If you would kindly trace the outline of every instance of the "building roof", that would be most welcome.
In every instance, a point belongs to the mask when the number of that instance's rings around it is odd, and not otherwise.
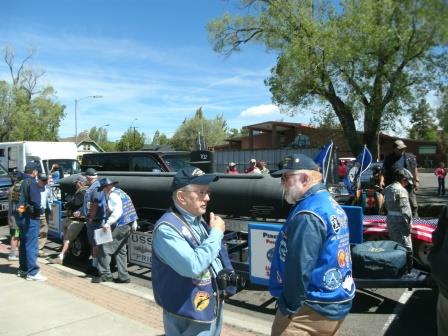
[[[268,121],[260,123],[251,125],[244,126],[243,128],[248,129],[252,129],[262,131],[272,131],[274,125],[275,126],[276,126],[277,131],[282,131],[293,128],[302,127],[313,128],[315,128],[310,126],[299,123],[295,123],[278,121]]]
[[[104,151],[100,145],[99,145],[93,140],[89,137],[89,135],[83,132],[79,134],[77,138],[73,137],[59,138],[59,141],[62,142],[73,142],[77,141],[76,145],[78,146],[83,143],[89,143],[94,144],[99,150],[104,152]]]

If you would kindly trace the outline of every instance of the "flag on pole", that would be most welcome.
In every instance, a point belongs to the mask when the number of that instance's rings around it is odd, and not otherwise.
[[[329,170],[330,170],[331,154],[333,147],[333,141],[330,141],[330,142],[323,146],[323,147],[319,153],[318,153],[314,159],[315,163],[319,165],[320,166],[323,177],[323,182],[326,183],[327,178]]]
[[[358,156],[356,160],[360,165],[359,174],[357,175],[361,176],[370,166],[372,162],[372,155],[371,153],[366,146],[365,144],[364,147],[362,151]]]

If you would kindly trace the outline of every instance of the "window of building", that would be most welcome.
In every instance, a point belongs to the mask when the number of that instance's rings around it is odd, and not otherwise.
[[[436,154],[437,147],[435,146],[427,145],[425,146],[419,146],[418,151],[419,154]]]

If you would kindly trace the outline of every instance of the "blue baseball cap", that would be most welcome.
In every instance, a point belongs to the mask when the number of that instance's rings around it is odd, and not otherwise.
[[[271,173],[271,177],[280,177],[285,173],[289,171],[296,170],[310,170],[319,171],[319,167],[312,159],[307,156],[303,154],[295,154],[293,155],[285,156],[281,165],[281,169],[278,170]]]
[[[206,174],[200,169],[196,167],[190,166],[182,169],[178,171],[173,180],[171,187],[172,191],[175,191],[188,185],[192,184],[203,185],[207,185],[219,179],[219,177],[213,174]]]

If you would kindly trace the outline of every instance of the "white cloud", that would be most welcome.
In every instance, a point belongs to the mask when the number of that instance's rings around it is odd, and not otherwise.
[[[249,108],[246,109],[240,113],[240,116],[244,118],[256,117],[265,116],[278,115],[279,113],[279,109],[276,105],[272,104],[260,104],[262,105],[253,106]]]

